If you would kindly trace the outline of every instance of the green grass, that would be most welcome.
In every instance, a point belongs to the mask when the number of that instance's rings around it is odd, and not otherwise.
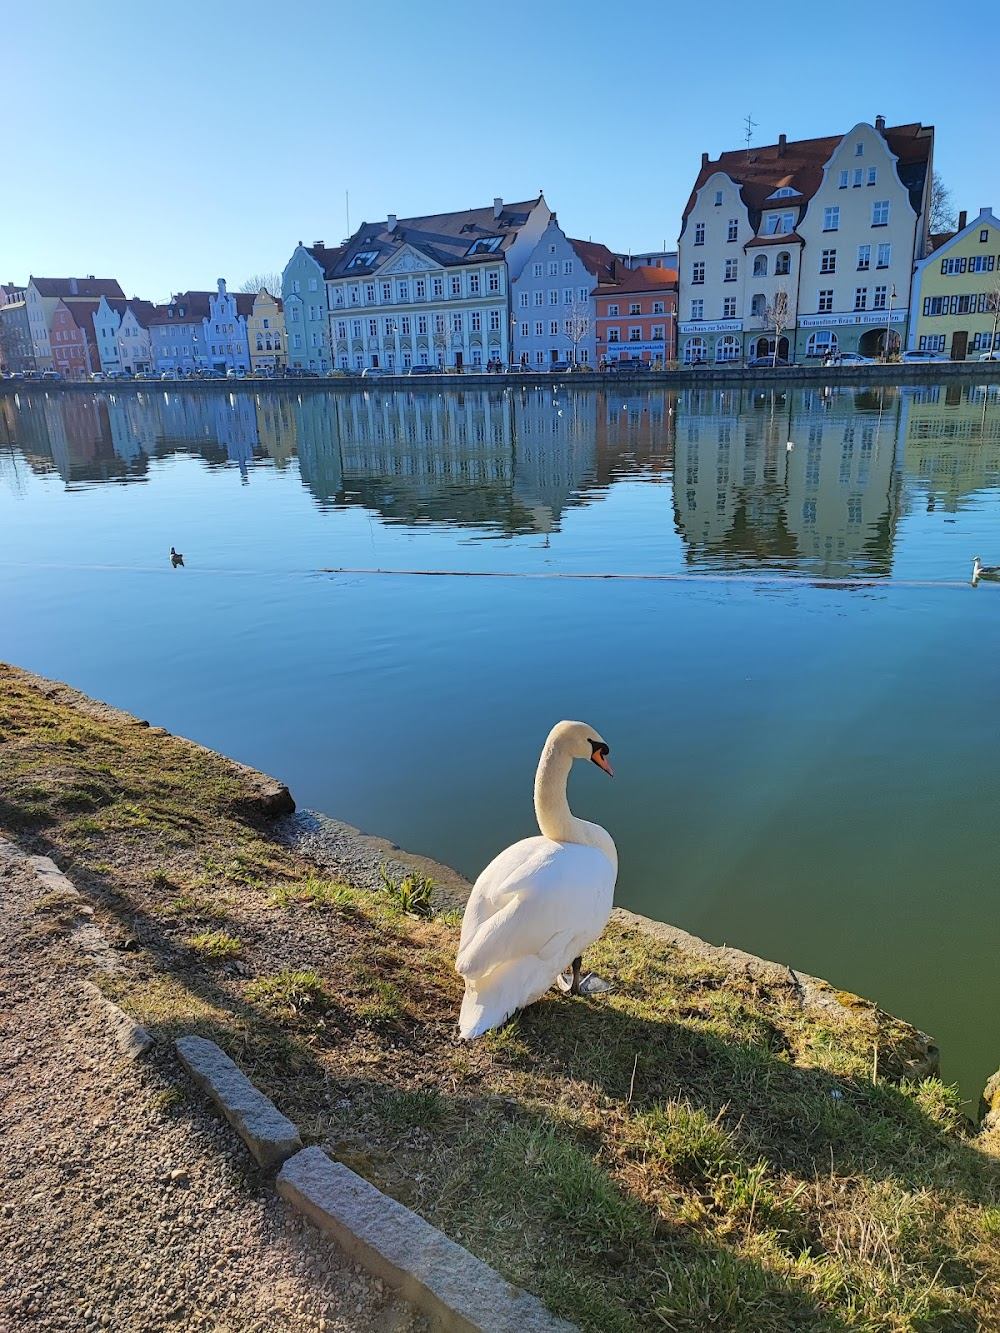
[[[427,877],[416,873],[410,873],[398,880],[389,873],[385,866],[380,866],[380,875],[385,893],[391,899],[396,902],[403,913],[428,919],[434,915],[432,897],[435,883]]]
[[[262,1001],[269,1006],[296,1014],[309,1010],[324,1010],[329,1001],[322,978],[315,972],[303,970],[283,970],[275,975],[257,980],[246,987],[246,994],[249,999]]]
[[[188,947],[206,958],[218,961],[233,959],[240,956],[242,949],[241,940],[222,931],[210,931],[191,937],[188,941]]]

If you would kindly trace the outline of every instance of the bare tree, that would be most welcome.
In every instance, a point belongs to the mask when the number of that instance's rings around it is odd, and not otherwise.
[[[239,287],[239,292],[256,294],[262,289],[266,290],[271,296],[280,298],[282,286],[281,273],[270,272],[250,275]]]
[[[790,315],[788,293],[784,288],[778,287],[775,292],[772,300],[766,304],[760,318],[762,328],[770,334],[773,329],[773,336],[772,369],[776,364],[778,344],[784,330],[790,324]]]
[[[1000,273],[994,273],[990,280],[987,288],[985,305],[987,313],[993,315],[993,324],[991,342],[988,351],[997,354],[997,335],[1000,324]]]
[[[441,363],[442,369],[446,369],[448,346],[448,335],[446,321],[444,315],[435,315],[432,341],[434,348],[441,356]]]
[[[577,299],[569,306],[563,308],[563,331],[572,348],[572,355],[571,360],[574,365],[578,363],[578,351],[580,343],[587,338],[591,330],[591,312],[589,302],[582,303]]]
[[[957,220],[953,204],[952,194],[939,174],[935,171],[932,176],[931,190],[928,217],[929,232],[936,233],[956,230]]]

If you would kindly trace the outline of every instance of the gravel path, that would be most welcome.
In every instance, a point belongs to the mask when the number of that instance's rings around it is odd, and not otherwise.
[[[322,1330],[338,1333],[426,1333],[426,1321],[351,1262],[272,1194],[244,1149],[187,1082],[172,1052],[157,1048],[135,1063],[123,1057],[107,1029],[104,1010],[84,985],[94,968],[69,942],[66,916],[43,901],[45,893],[27,862],[0,858],[0,1333],[71,1329],[155,1333],[167,1329],[246,1333]]]

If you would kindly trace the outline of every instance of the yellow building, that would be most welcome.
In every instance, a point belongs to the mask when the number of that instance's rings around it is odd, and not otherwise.
[[[987,207],[970,223],[966,224],[966,213],[959,214],[959,231],[925,258],[917,261],[914,273],[908,348],[946,353],[954,360],[977,359],[992,351],[1000,357],[1000,222]]]
[[[285,323],[281,299],[273,296],[262,287],[252,300],[252,307],[247,317],[247,329],[251,368],[251,373],[280,373],[286,363]]]

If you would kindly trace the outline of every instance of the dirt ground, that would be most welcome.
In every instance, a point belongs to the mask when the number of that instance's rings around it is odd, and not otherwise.
[[[101,1000],[85,985],[95,966],[69,941],[72,924],[64,910],[54,912],[28,861],[0,858],[0,1333],[70,1329],[152,1333],[169,1329],[241,1333],[324,1330],[334,1333],[417,1333],[427,1327],[422,1318],[360,1270],[275,1196],[234,1134],[187,1084],[171,1052],[159,1046],[134,1062],[123,1055],[109,1030]]]

